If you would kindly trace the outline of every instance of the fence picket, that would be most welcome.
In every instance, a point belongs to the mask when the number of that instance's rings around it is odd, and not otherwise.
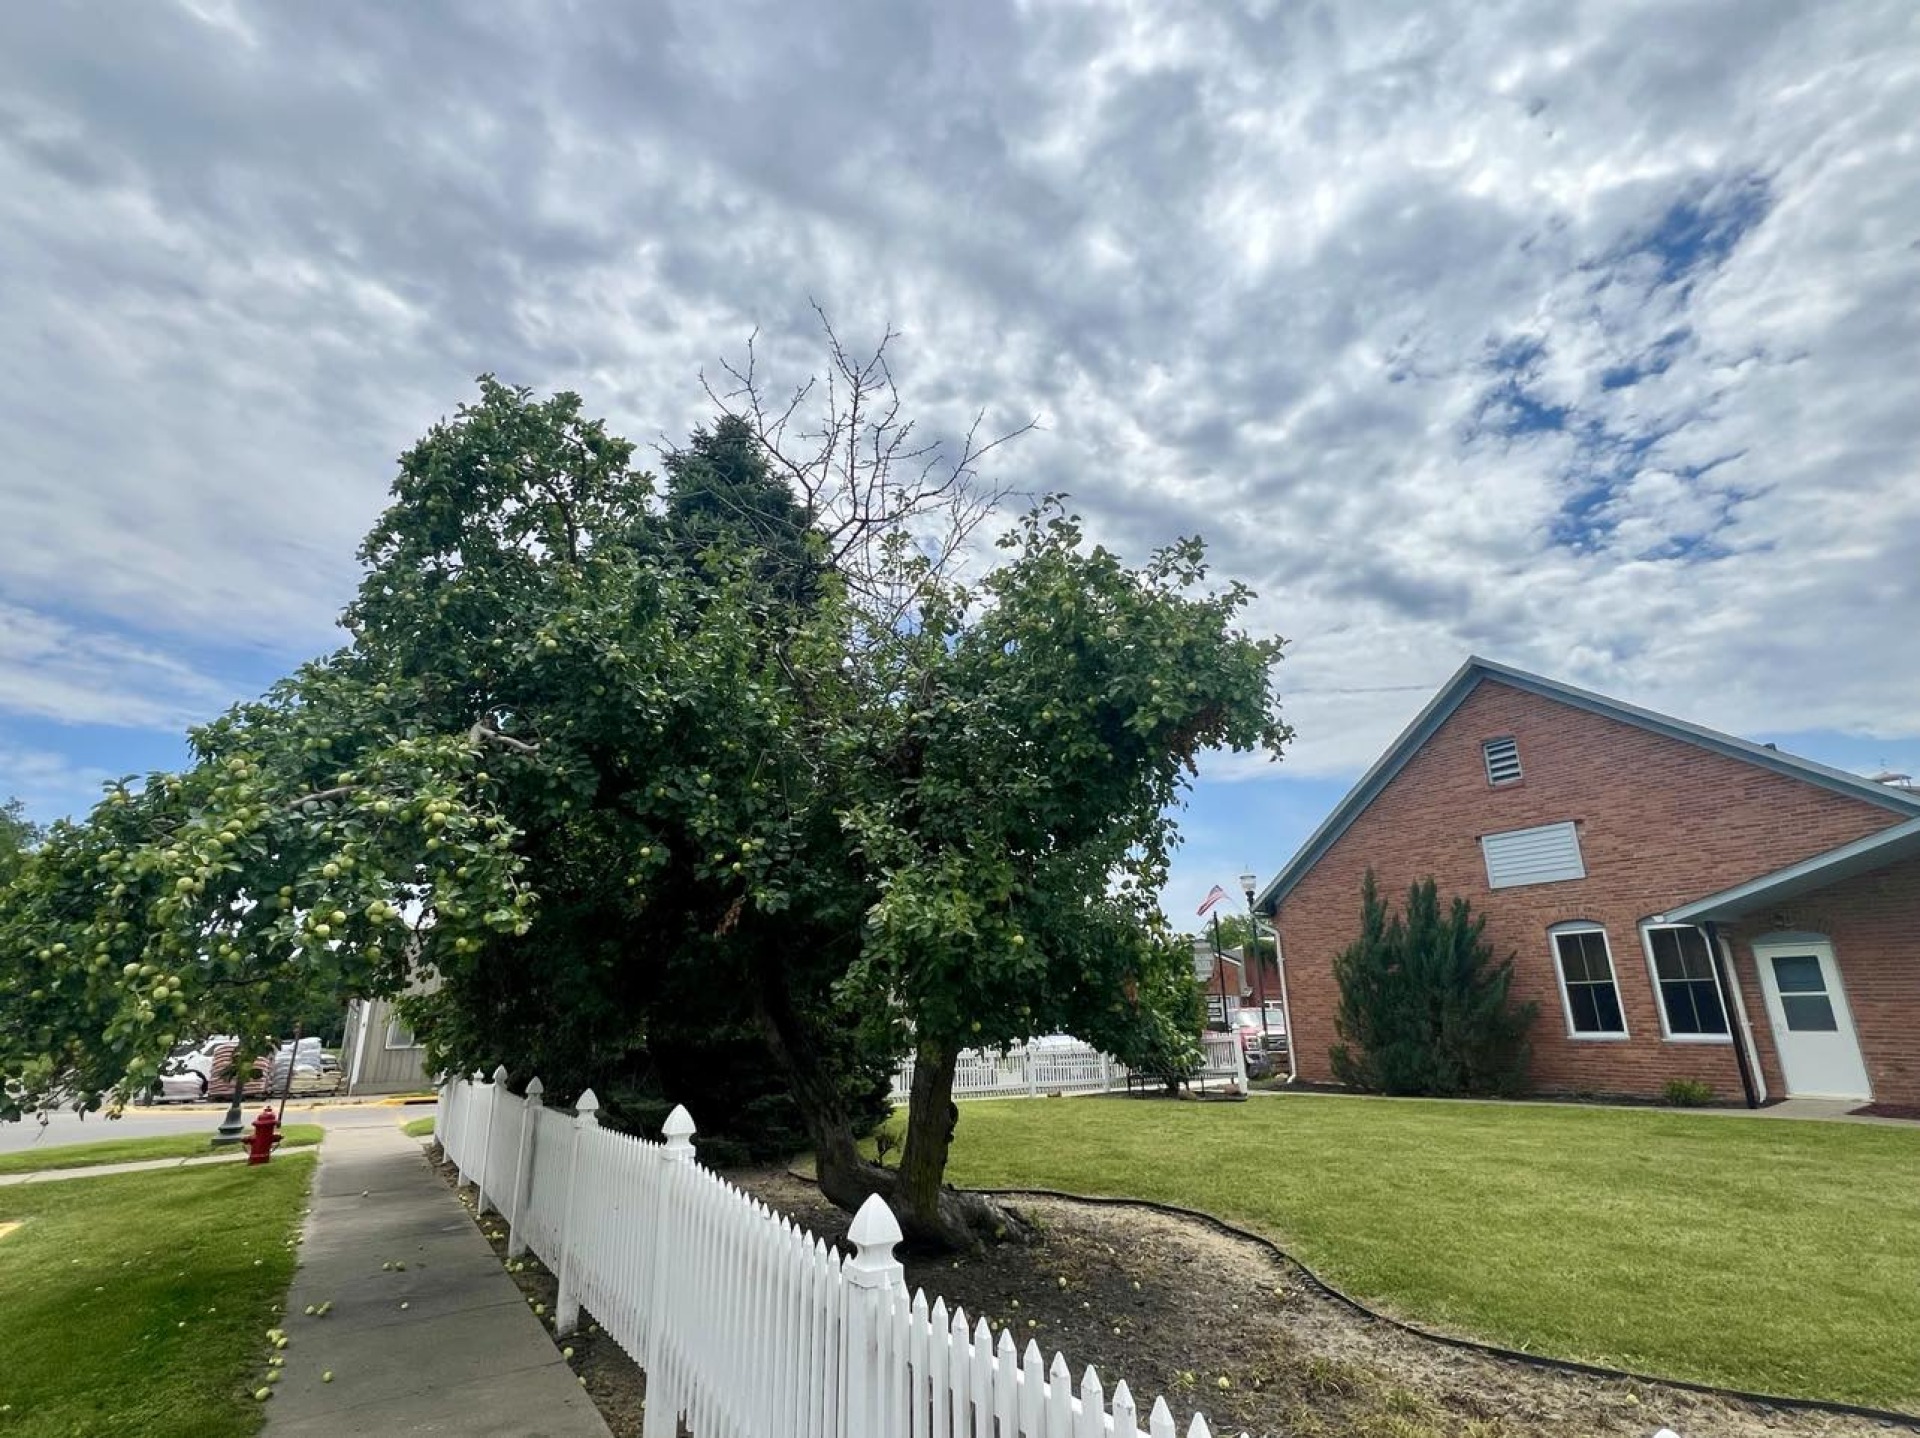
[[[964,1307],[956,1305],[952,1312],[948,1343],[949,1357],[948,1369],[949,1377],[948,1398],[951,1408],[953,1438],[974,1438],[975,1430],[973,1423],[970,1394],[971,1354],[967,1317]]]
[[[1047,1391],[1047,1438],[1075,1438],[1073,1386],[1070,1371],[1063,1355],[1057,1351],[1048,1370]]]
[[[995,1351],[994,1372],[994,1418],[998,1433],[1010,1437],[1014,1434],[1018,1408],[1020,1375],[1019,1362],[1015,1341],[1010,1329],[1003,1328]]]
[[[1030,1338],[1024,1351],[1022,1365],[1022,1384],[1019,1432],[1022,1438],[1044,1438],[1046,1431],[1044,1414],[1046,1399],[1044,1360],[1036,1341]]]
[[[574,1116],[544,1106],[537,1077],[516,1100],[500,1068],[492,1078],[451,1079],[441,1089],[440,1147],[475,1193],[478,1214],[497,1209],[508,1220],[510,1256],[532,1252],[559,1275],[556,1332],[570,1332],[586,1308],[647,1374],[643,1438],[672,1438],[682,1425],[709,1438],[1142,1438],[1134,1399],[1124,1383],[1115,1385],[1109,1415],[1098,1370],[1087,1368],[1077,1388],[1063,1353],[1046,1366],[1036,1341],[1018,1351],[1014,1332],[920,1291],[909,1295],[894,1251],[900,1228],[884,1202],[871,1198],[848,1230],[856,1254],[849,1259],[695,1161],[692,1120],[681,1107],[669,1116],[661,1143],[600,1128],[593,1093],[581,1093]],[[1109,1067],[1070,1053],[1040,1050],[1020,1057],[1020,1078],[1039,1087],[1105,1080]],[[1162,1397],[1153,1404],[1146,1438],[1179,1438],[1173,1415]],[[1210,1438],[1205,1417],[1194,1414],[1185,1438]]]
[[[972,1346],[971,1398],[973,1414],[974,1432],[978,1438],[990,1438],[993,1433],[994,1387],[994,1355],[992,1334],[987,1319],[983,1316],[977,1320]]]
[[[929,1438],[956,1438],[952,1425],[950,1372],[951,1346],[948,1338],[951,1322],[944,1298],[936,1297],[929,1316],[929,1344],[928,1367],[931,1413]]]
[[[1150,1438],[1178,1438],[1175,1422],[1163,1396],[1156,1398],[1150,1416],[1149,1430]]]

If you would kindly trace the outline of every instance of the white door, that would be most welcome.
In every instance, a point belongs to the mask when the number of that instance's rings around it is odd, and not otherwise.
[[[1856,1098],[1870,1098],[1869,1083],[1831,947],[1824,939],[1767,939],[1753,946],[1787,1089],[1790,1094]]]

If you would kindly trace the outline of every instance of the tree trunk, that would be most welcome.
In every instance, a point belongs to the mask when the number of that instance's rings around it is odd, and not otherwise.
[[[908,1123],[899,1166],[899,1208],[922,1220],[937,1212],[938,1198],[960,1112],[951,1097],[959,1053],[952,1045],[926,1039],[917,1045],[909,1102]]]
[[[1018,1215],[981,1195],[956,1191],[941,1182],[958,1114],[950,1099],[957,1053],[926,1043],[917,1066],[900,1173],[860,1157],[844,1103],[782,981],[764,971],[755,986],[757,1011],[771,1047],[793,1082],[793,1097],[814,1142],[817,1181],[824,1196],[842,1210],[853,1213],[870,1194],[879,1193],[895,1211],[907,1243],[921,1249],[976,1251],[990,1241],[1026,1241],[1033,1231]]]

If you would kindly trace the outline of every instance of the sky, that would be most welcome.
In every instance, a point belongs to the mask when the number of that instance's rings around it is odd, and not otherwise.
[[[1463,658],[1474,652],[1851,769],[1920,771],[1920,145],[1920,10],[1908,1],[1197,3],[488,4],[154,2],[0,6],[0,788],[42,819],[84,811],[106,777],[181,763],[183,731],[328,648],[399,453],[489,373],[545,391],[568,389],[642,445],[677,440],[710,415],[699,381],[755,334],[765,364],[797,382],[820,364],[815,301],[856,346],[896,328],[896,374],[910,410],[937,433],[1040,419],[1040,429],[996,454],[993,477],[1023,495],[1066,490],[1095,538],[1137,561],[1177,535],[1204,534],[1218,575],[1256,589],[1249,626],[1290,640],[1275,680],[1296,737],[1279,763],[1216,755],[1201,767],[1165,906],[1177,919],[1248,867],[1267,879]]]

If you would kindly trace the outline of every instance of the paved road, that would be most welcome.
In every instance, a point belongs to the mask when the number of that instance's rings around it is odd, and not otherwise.
[[[37,1122],[0,1123],[0,1154],[35,1148],[179,1133],[214,1132],[226,1112],[226,1104],[212,1105],[169,1105],[130,1109],[122,1119],[112,1120],[95,1113],[83,1119],[71,1113],[55,1114],[44,1131]],[[287,1122],[317,1122],[330,1131],[374,1127],[389,1127],[436,1112],[434,1104],[399,1106],[375,1103],[320,1103],[295,1099],[287,1105]],[[244,1109],[249,1120],[258,1111],[259,1103],[250,1100]]]

